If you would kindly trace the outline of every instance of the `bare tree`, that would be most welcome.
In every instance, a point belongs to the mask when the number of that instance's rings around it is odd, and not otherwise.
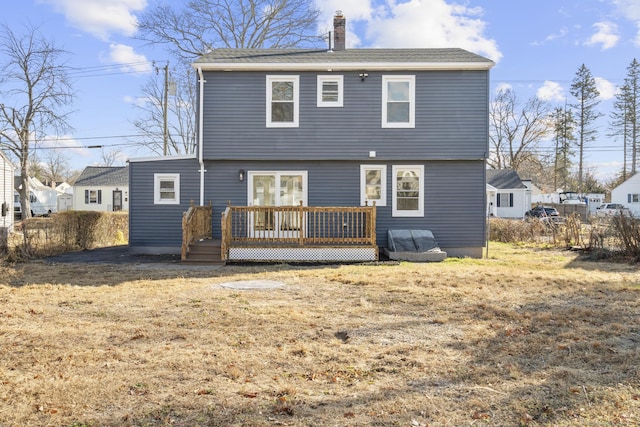
[[[21,186],[19,191],[23,214],[30,217],[29,188],[29,159],[33,144],[46,133],[60,133],[70,130],[65,107],[71,103],[73,96],[68,74],[69,69],[64,59],[66,52],[55,46],[53,42],[42,35],[37,28],[30,25],[26,26],[24,34],[17,34],[5,25],[0,27],[0,91],[4,95],[0,107],[0,146],[9,150],[16,158],[20,165]]]
[[[151,9],[139,18],[140,38],[154,44],[167,44],[173,55],[189,62],[194,58],[221,47],[232,48],[287,48],[316,43],[320,40],[316,31],[316,22],[320,12],[311,0],[189,0],[182,9],[176,10],[167,3],[161,4]]]
[[[512,89],[499,90],[490,105],[489,119],[491,151],[488,162],[489,166],[495,169],[511,168],[517,171],[524,162],[538,162],[536,151],[540,143],[548,134],[551,129],[551,124],[549,120],[549,105],[544,101],[536,97],[531,98],[522,106],[518,101],[515,93]]]
[[[188,66],[182,74],[179,70],[173,70],[171,79],[175,85],[174,95],[164,89],[164,76],[158,74],[151,78],[143,88],[141,100],[136,107],[140,113],[138,117],[133,123],[143,137],[142,144],[157,154],[164,155],[164,106],[166,101],[167,109],[167,154],[194,154],[196,149],[196,133],[195,118],[196,92],[194,70]]]
[[[103,147],[100,154],[101,160],[101,164],[104,166],[110,167],[114,165],[118,161],[120,161],[122,157],[122,153],[117,150],[112,150],[106,151]]]
[[[50,186],[55,187],[55,182],[64,181],[69,174],[69,160],[60,150],[54,149],[48,151],[42,164],[42,173],[44,180],[43,182],[48,182]]]

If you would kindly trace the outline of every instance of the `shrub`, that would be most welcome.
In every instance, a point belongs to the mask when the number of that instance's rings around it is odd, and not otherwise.
[[[46,256],[77,250],[83,250],[98,247],[126,244],[128,240],[128,213],[118,212],[69,211],[56,213],[47,218],[30,218],[24,221],[16,227],[16,231],[9,239],[8,257],[13,260]]]

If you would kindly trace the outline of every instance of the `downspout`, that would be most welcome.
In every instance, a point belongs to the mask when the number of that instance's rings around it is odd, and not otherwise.
[[[200,206],[204,206],[204,175],[205,171],[203,157],[203,107],[204,103],[203,101],[204,83],[206,82],[204,79],[201,67],[198,67],[199,85],[199,95],[198,118],[198,159],[200,167]]]

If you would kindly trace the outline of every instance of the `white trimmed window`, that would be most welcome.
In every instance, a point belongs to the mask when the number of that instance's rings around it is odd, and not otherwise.
[[[269,75],[266,78],[266,127],[298,127],[299,105],[299,76],[281,75],[283,76]]]
[[[386,195],[387,167],[384,165],[361,165],[360,169],[361,195],[361,206],[367,205],[371,206],[375,202],[375,206],[386,206]]]
[[[392,197],[393,201],[392,205],[392,215],[395,217],[424,217],[424,165],[406,165],[398,166],[394,165],[392,168],[393,180],[392,188],[393,192]]]
[[[640,194],[628,194],[628,203],[640,203]]]
[[[180,204],[180,174],[154,174],[154,204]]]
[[[382,128],[415,128],[415,76],[382,76]]]
[[[343,107],[343,75],[317,75],[317,107]]]

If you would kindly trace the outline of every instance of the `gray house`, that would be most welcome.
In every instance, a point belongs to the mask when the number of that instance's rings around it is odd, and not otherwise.
[[[389,229],[430,229],[449,256],[481,257],[485,241],[486,172],[485,161],[488,151],[489,71],[494,62],[461,49],[344,49],[344,17],[334,17],[335,47],[329,50],[295,49],[216,49],[193,63],[198,75],[198,144],[196,156],[130,159],[130,252],[135,253],[179,253],[182,240],[181,217],[191,204],[213,206],[212,237],[226,239],[224,226],[231,205],[248,212],[233,229],[241,228],[245,240],[258,237],[277,240],[270,250],[272,256],[284,241],[306,238],[313,228],[318,235],[333,227],[332,235],[344,233],[344,239],[357,242],[372,219],[376,249],[386,247]],[[326,219],[317,219],[312,208],[323,212],[328,207],[354,208]],[[320,259],[327,254],[322,248],[309,259]],[[316,237],[314,242],[327,242],[331,239]],[[289,252],[288,258],[307,257]],[[240,258],[257,258],[253,255],[236,255]]]

